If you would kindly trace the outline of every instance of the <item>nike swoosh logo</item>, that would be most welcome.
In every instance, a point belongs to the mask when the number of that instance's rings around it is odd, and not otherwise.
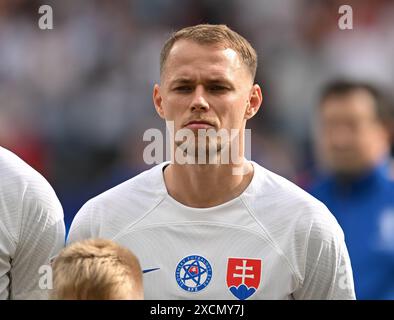
[[[154,268],[152,269],[146,269],[142,271],[144,274],[147,273],[161,269],[159,268]]]

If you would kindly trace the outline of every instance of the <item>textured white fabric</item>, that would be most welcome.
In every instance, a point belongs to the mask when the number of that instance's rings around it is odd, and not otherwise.
[[[39,273],[41,265],[49,265],[50,259],[64,246],[65,232],[62,207],[54,191],[47,181],[41,175],[10,151],[0,147],[0,299],[47,299],[48,291],[39,287],[40,276],[47,275],[41,270],[42,274]]]
[[[252,162],[254,169],[253,179],[245,191],[238,197],[226,203],[210,208],[190,208],[178,202],[167,194],[162,171],[166,163],[156,166],[88,201],[80,210],[73,221],[68,239],[69,243],[82,239],[98,237],[112,239],[132,250],[140,260],[143,269],[161,268],[155,271],[144,274],[145,299],[236,299],[227,287],[226,280],[228,258],[262,259],[261,281],[257,290],[249,299],[355,299],[351,266],[342,231],[335,219],[323,204],[289,181]],[[188,292],[181,288],[176,281],[175,273],[178,263],[188,255],[198,255],[206,258],[212,267],[212,279],[205,288],[197,292]]]

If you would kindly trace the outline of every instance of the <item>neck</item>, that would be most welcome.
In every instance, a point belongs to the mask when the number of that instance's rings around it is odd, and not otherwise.
[[[182,165],[176,164],[171,164],[164,170],[164,179],[169,195],[179,202],[190,207],[203,208],[216,206],[231,200],[240,195],[247,187],[251,181],[253,176],[253,165],[244,159],[241,164],[237,165],[231,164],[224,165],[216,164],[203,165],[191,164]],[[239,174],[242,170],[244,174]]]

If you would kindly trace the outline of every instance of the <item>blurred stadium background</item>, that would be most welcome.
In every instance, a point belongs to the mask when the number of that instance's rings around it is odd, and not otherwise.
[[[0,0],[0,145],[13,151],[44,175],[54,187],[63,205],[67,228],[78,210],[88,199],[133,176],[147,167],[142,160],[142,150],[147,144],[142,141],[143,132],[149,128],[160,128],[164,133],[164,125],[155,112],[151,98],[153,84],[159,80],[159,53],[162,45],[170,33],[182,27],[200,23],[224,23],[246,37],[257,49],[260,59],[256,81],[262,85],[264,97],[263,109],[248,125],[252,130],[252,158],[267,168],[301,184],[308,177],[306,173],[313,167],[313,144],[311,130],[315,105],[321,86],[329,80],[342,76],[369,81],[387,90],[394,88],[394,2],[389,0],[368,1],[270,0],[130,0],[74,1]],[[52,5],[54,17],[54,30],[40,30],[37,23],[39,18],[38,9],[43,4]],[[353,30],[339,30],[338,25],[338,9],[343,3],[353,7]]]

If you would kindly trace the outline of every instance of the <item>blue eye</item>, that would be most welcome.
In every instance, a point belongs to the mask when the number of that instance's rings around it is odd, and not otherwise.
[[[178,86],[180,87],[176,87],[175,90],[175,91],[182,92],[189,92],[193,89],[189,86]]]
[[[217,85],[213,85],[215,86],[210,86],[210,91],[217,91],[215,92],[219,91],[223,91],[227,90],[227,88],[223,86]]]

